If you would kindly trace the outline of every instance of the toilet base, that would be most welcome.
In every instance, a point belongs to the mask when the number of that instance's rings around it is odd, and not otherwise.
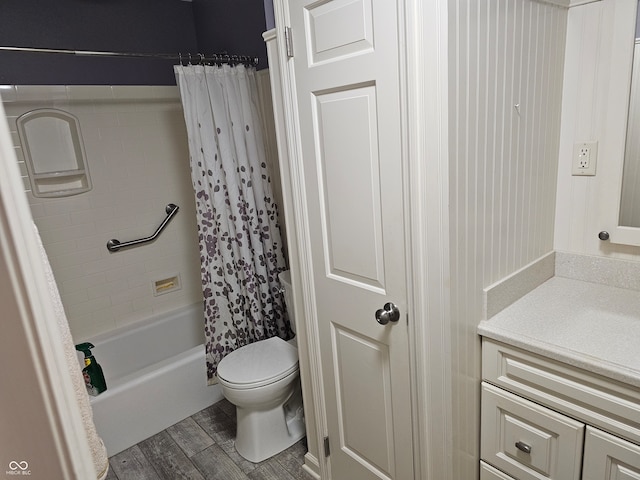
[[[302,398],[299,385],[285,405],[266,410],[257,411],[236,406],[237,416],[237,429],[235,445],[237,452],[243,457],[251,462],[258,463],[288,448],[304,437],[306,433],[302,405]]]

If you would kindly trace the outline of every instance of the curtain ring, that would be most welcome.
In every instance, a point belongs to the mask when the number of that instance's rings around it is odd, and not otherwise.
[[[205,64],[205,55],[201,53],[197,54],[200,56],[200,63],[203,67]]]
[[[181,67],[182,65],[182,56],[180,52],[178,53],[179,59],[179,63]]]

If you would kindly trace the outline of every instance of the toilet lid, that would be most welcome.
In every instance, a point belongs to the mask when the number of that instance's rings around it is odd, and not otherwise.
[[[246,345],[232,352],[222,359],[218,366],[217,373],[218,377],[226,382],[246,388],[251,386],[256,387],[275,382],[285,377],[298,369],[298,354],[297,349],[279,337],[273,337],[268,339]]]

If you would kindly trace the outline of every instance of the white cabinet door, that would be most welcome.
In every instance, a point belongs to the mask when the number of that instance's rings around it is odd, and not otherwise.
[[[408,341],[404,211],[403,206],[403,173],[398,48],[398,6],[395,0],[297,0],[288,2],[292,33],[302,167],[304,171],[304,201],[308,220],[314,293],[313,306],[319,329],[323,382],[331,452],[329,459],[333,479],[413,479],[413,454]],[[385,326],[376,321],[376,312],[381,309],[381,321],[390,320]],[[394,319],[393,308],[394,303],[400,313]]]
[[[640,447],[631,443],[596,429],[588,426],[585,441],[583,473],[582,480],[640,480]]]

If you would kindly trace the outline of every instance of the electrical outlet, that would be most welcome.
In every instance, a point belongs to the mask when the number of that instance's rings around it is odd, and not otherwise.
[[[597,152],[597,142],[585,142],[575,144],[574,147],[572,163],[572,175],[577,176],[593,176],[596,174]]]

